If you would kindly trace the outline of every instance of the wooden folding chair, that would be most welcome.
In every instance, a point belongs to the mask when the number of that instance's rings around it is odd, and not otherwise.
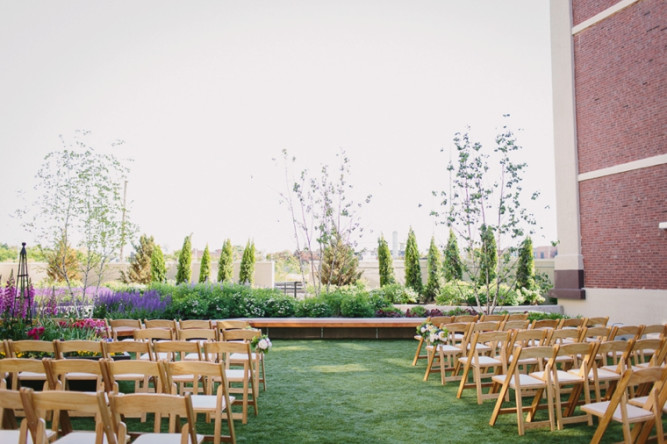
[[[178,329],[178,325],[176,320],[164,319],[144,319],[144,324],[145,328],[160,328],[169,329],[174,332]]]
[[[623,436],[626,443],[634,442],[640,432],[638,424],[652,421],[656,428],[658,442],[664,443],[664,435],[661,416],[664,403],[664,395],[660,400],[660,391],[667,382],[667,368],[652,367],[635,370],[629,369],[625,370],[611,399],[606,401],[587,404],[581,407],[583,411],[596,416],[600,418],[598,427],[591,441],[594,444],[599,443],[612,420],[622,423]],[[628,388],[643,384],[650,384],[654,387],[647,401],[640,407],[629,403]],[[635,424],[635,427],[631,430],[630,424]]]
[[[468,323],[472,322],[473,323],[478,321],[479,319],[479,315],[457,315],[452,318],[452,323]]]
[[[199,341],[163,341],[153,343],[153,349],[158,360],[175,361],[185,361],[187,356],[191,361],[202,360],[203,357]],[[195,395],[199,389],[196,379],[190,375],[179,375],[174,378],[180,385],[180,392],[187,390],[188,384]]]
[[[615,341],[604,341],[599,343],[596,353],[596,357],[591,363],[592,366],[589,372],[589,383],[593,382],[596,402],[602,402],[602,389],[605,388],[605,397],[610,398],[613,388],[625,370],[628,366],[629,356],[634,346],[634,340],[626,341],[617,340]],[[611,354],[618,354],[626,357],[619,360],[616,365],[606,365],[607,357]]]
[[[193,444],[202,442],[204,437],[196,434],[196,420],[190,394],[178,395],[155,393],[142,393],[138,394],[113,394],[109,397],[112,414],[112,420],[116,428],[119,442],[124,443],[130,438],[127,426],[121,419],[125,416],[130,416],[148,412],[154,414],[155,421],[153,433],[142,433],[134,440],[132,444],[151,444],[155,443],[166,444]],[[169,433],[160,433],[161,419],[164,415],[169,418]],[[187,420],[185,424],[181,426],[180,418]],[[180,426],[181,432],[176,431]]]
[[[505,331],[514,330],[524,330],[529,328],[530,322],[526,319],[524,320],[507,320],[503,322],[501,326],[501,330]]]
[[[265,392],[266,390],[266,378],[264,354],[262,351],[257,350],[251,353],[251,359],[254,364],[255,385],[258,389],[261,383]],[[236,329],[223,331],[224,341],[232,341],[230,342],[240,341],[249,343],[256,337],[261,336],[261,330],[257,329]],[[247,357],[243,354],[232,354],[230,357],[232,363],[242,363]]]
[[[448,340],[446,344],[429,345],[426,347],[428,356],[426,369],[423,380],[427,381],[431,373],[436,372],[440,372],[441,382],[444,386],[447,381],[459,380],[458,373],[460,366],[458,358],[467,354],[467,346],[470,339],[472,328],[475,324],[470,322],[445,324],[444,326],[448,331]],[[451,375],[447,375],[449,371]]]
[[[6,428],[0,429],[0,442],[7,443],[17,443],[21,444],[34,442],[35,431],[28,430],[28,421],[22,421],[20,427],[17,424],[14,412],[18,410],[24,410],[19,391],[12,390],[0,389],[0,417],[3,421],[3,426],[12,428]]]
[[[177,384],[173,380],[174,376],[183,375],[193,375],[200,380],[204,387],[204,394],[192,395],[191,399],[195,415],[201,413],[214,416],[214,432],[213,436],[214,444],[218,444],[222,441],[235,443],[234,423],[231,410],[231,406],[235,399],[229,396],[226,374],[224,363],[219,363],[199,361],[189,361],[170,362],[162,361],[161,365],[165,366],[166,382],[171,389],[171,394],[178,394]],[[221,436],[221,425],[224,412],[230,433],[225,436]],[[215,381],[219,381],[215,395],[213,392]]]
[[[557,329],[571,328],[582,328],[586,326],[588,319],[586,318],[564,318],[560,320]]]
[[[36,430],[35,444],[48,444],[48,437],[45,419],[40,414],[46,412],[62,412],[77,411],[83,412],[96,418],[95,431],[73,431],[65,430],[66,435],[54,442],[60,444],[102,444],[104,439],[107,444],[116,444],[117,440],[111,420],[104,392],[91,393],[64,391],[50,391],[36,392],[31,389],[21,388],[21,397],[29,429]]]
[[[482,314],[480,318],[479,319],[480,322],[486,322],[490,321],[503,322],[507,320],[508,316],[508,314]]]
[[[596,326],[606,327],[608,322],[609,318],[608,316],[604,317],[589,317],[586,324],[587,327],[598,327]]]
[[[174,340],[174,334],[175,334],[173,330],[159,327],[150,328],[138,329],[133,331],[133,339],[136,341],[158,341],[162,340],[166,341],[170,340]]]
[[[10,387],[17,391],[21,386],[21,381],[32,381],[43,382],[43,388],[48,387],[46,372],[42,360],[38,359],[18,358],[5,358],[0,360],[0,388],[6,389]],[[10,376],[11,381],[6,381],[5,376]]]
[[[469,388],[476,388],[477,394],[477,403],[481,405],[484,399],[495,399],[498,395],[493,386],[499,385],[492,382],[483,382],[482,379],[490,379],[495,374],[506,374],[508,365],[507,348],[512,335],[507,331],[490,331],[488,332],[476,332],[471,340],[468,355],[457,359],[463,364],[463,372],[457,394],[457,398],[461,398],[464,389]],[[473,383],[469,383],[468,378],[471,369],[473,376]],[[483,393],[482,387],[491,387],[488,393]],[[489,372],[493,369],[493,373]]]
[[[560,323],[560,319],[535,319],[531,324],[530,329],[556,329]]]
[[[585,421],[592,426],[592,418],[590,414],[573,416],[583,390],[585,404],[590,402],[589,372],[596,355],[598,343],[571,343],[558,346],[550,364],[552,372],[552,382],[554,386],[554,394],[557,428],[562,431],[564,424],[581,422]],[[557,363],[560,356],[568,356],[576,366],[568,370],[559,369]],[[561,396],[565,387],[569,387],[569,396],[566,403],[562,403]]]
[[[186,355],[183,360],[202,360],[201,349],[205,341],[213,341],[217,340],[217,332],[213,329],[199,329],[193,328],[191,329],[181,329],[177,330],[177,336],[178,340],[196,342],[200,347],[200,353],[197,354],[193,353]]]
[[[493,427],[501,414],[516,414],[518,431],[519,436],[525,435],[525,428],[543,427],[548,425],[553,432],[554,429],[553,385],[550,378],[551,370],[548,362],[542,370],[544,377],[539,378],[521,373],[519,369],[519,363],[523,360],[535,360],[541,367],[543,362],[553,356],[554,348],[550,346],[545,346],[524,348],[517,346],[514,350],[508,370],[506,374],[493,376],[491,380],[502,385],[489,423]],[[544,405],[548,410],[548,421],[534,421],[537,410]],[[515,391],[515,407],[503,407],[503,403],[507,402],[510,389]],[[522,398],[531,396],[533,400],[531,405],[524,407]],[[547,391],[546,404],[541,405],[540,401],[545,390]],[[528,413],[524,419],[524,412]]]
[[[47,358],[43,360],[43,365],[46,371],[48,384],[51,390],[73,390],[70,386],[70,382],[75,381],[93,381],[92,390],[75,390],[78,391],[103,391],[105,387],[103,383],[103,372],[99,360],[81,359],[57,359],[55,360]]]
[[[135,330],[143,329],[144,327],[140,320],[136,319],[108,319],[107,323],[109,326],[113,340],[117,340],[120,338],[128,337],[132,337]]]
[[[204,343],[204,354],[208,357],[214,357],[215,361],[225,363],[227,381],[229,385],[229,393],[238,393],[242,394],[242,413],[233,413],[234,419],[241,418],[243,425],[247,423],[249,405],[253,406],[255,415],[259,414],[257,400],[258,395],[253,368],[252,355],[249,343],[217,341],[219,342],[208,342]],[[246,356],[239,368],[238,361],[232,361],[231,354],[245,355]],[[235,405],[240,401],[237,399],[234,403]]]
[[[506,321],[523,320],[528,320],[528,313],[509,313]]]
[[[212,329],[212,320],[179,320],[179,329]]]
[[[510,362],[513,358],[514,349],[519,346],[523,348],[545,346],[548,330],[546,329],[525,329],[515,331],[511,339],[511,342],[508,347],[507,355]],[[528,374],[539,364],[538,360],[534,358],[523,358],[518,362],[519,371],[523,373]]]
[[[55,341],[25,340],[20,340],[16,341],[10,340],[6,340],[6,356],[16,358],[33,359],[26,356],[34,356],[39,360],[45,357],[54,359],[56,351]],[[40,371],[32,371],[27,368],[17,373],[14,373],[12,377],[12,388],[17,389],[21,381],[33,381],[37,382],[42,381],[46,382],[46,374],[43,369]]]

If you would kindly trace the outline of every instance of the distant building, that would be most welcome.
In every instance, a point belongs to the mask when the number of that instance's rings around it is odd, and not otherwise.
[[[539,246],[533,248],[533,253],[534,259],[551,259],[555,258],[558,252],[557,247],[551,246]]]

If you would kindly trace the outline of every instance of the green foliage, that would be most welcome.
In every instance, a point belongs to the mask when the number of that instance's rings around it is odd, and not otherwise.
[[[295,309],[295,315],[298,317],[311,317],[316,318],[333,316],[333,312],[331,307],[327,301],[322,297],[316,297],[314,298],[308,298],[298,302]]]
[[[18,247],[11,247],[4,243],[0,243],[0,262],[18,262],[19,252]]]
[[[244,250],[240,266],[239,279],[239,283],[244,284],[252,285],[254,281],[255,253],[255,249],[254,242],[248,241]]]
[[[519,258],[516,271],[516,288],[523,288],[529,290],[535,289],[535,280],[534,278],[535,274],[532,241],[530,237],[526,237],[522,242],[519,251]]]
[[[191,244],[191,235],[185,237],[181,251],[179,255],[178,265],[176,277],[176,284],[186,283],[190,283],[191,273],[191,263],[192,259]]]
[[[46,255],[47,259],[47,276],[51,281],[58,282],[65,282],[69,281],[71,286],[73,282],[81,279],[80,269],[81,265],[78,252],[73,249],[61,238],[57,243],[55,249],[47,251]]]
[[[444,267],[444,276],[446,281],[461,280],[463,276],[462,263],[459,253],[458,245],[456,236],[450,227],[448,242],[445,250]]]
[[[223,245],[222,251],[219,259],[218,266],[218,271],[217,278],[218,282],[223,282],[227,283],[232,282],[233,276],[233,272],[234,252],[231,241],[230,239],[226,239]]]
[[[426,317],[426,315],[427,311],[425,307],[420,305],[411,308],[410,311],[413,317]]]
[[[325,247],[322,259],[320,275],[321,283],[327,286],[343,286],[355,284],[360,277],[362,273],[358,271],[358,260],[351,245],[344,243],[340,235],[337,232],[331,239],[330,243]]]
[[[480,251],[478,252],[479,256],[480,271],[476,283],[478,287],[487,286],[496,278],[496,268],[498,264],[498,258],[495,237],[492,228],[483,224],[480,230],[482,243]]]
[[[565,319],[569,318],[568,316],[563,314],[557,313],[535,312],[529,312],[528,315],[528,320],[530,321],[546,319],[561,319],[565,318]]]
[[[199,283],[203,283],[208,282],[210,275],[210,264],[211,260],[210,255],[208,244],[206,244],[205,249],[203,253],[200,265]]]
[[[395,284],[396,281],[394,275],[392,256],[387,243],[383,236],[381,236],[378,241],[378,256],[379,266],[380,286],[382,287]]]
[[[371,290],[371,294],[379,295],[387,301],[391,303],[404,304],[413,304],[418,302],[419,294],[412,289],[395,283],[390,285],[386,285],[378,289]]]
[[[150,268],[151,278],[150,282],[154,282],[159,283],[166,282],[166,266],[164,256],[162,250],[160,246],[156,244],[153,250],[151,255],[151,259]]]
[[[424,290],[424,294],[426,302],[432,302],[439,293],[442,285],[442,279],[441,260],[440,252],[435,242],[435,238],[433,236],[430,243],[428,255],[428,278],[426,287]]]
[[[405,265],[405,285],[413,289],[417,292],[421,294],[423,286],[422,279],[421,270],[419,261],[420,257],[415,234],[412,228],[410,227],[406,244],[404,261]]]
[[[267,259],[274,261],[276,277],[275,276],[276,281],[280,282],[288,280],[289,275],[301,274],[301,265],[298,259],[293,252],[285,250],[283,251],[271,253],[267,255]]]
[[[474,291],[471,284],[468,282],[460,280],[450,280],[443,285],[435,299],[435,303],[442,305],[458,305],[467,304],[467,302],[471,297],[474,301]]]
[[[341,304],[341,315],[345,317],[361,318],[366,317],[373,317],[375,313],[375,308],[371,303],[370,299],[367,294],[361,294],[357,295],[349,295],[343,298]]]
[[[124,271],[121,271],[121,280],[125,283],[132,283],[147,284],[151,282],[151,258],[153,251],[155,248],[155,242],[153,236],[142,234],[139,240],[139,244],[134,246],[135,252],[129,262],[129,267],[127,275]]]

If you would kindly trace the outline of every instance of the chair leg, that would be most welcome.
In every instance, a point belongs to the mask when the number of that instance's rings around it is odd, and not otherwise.
[[[423,337],[420,337],[418,345],[412,364],[412,366],[416,366],[417,363],[421,356],[421,352],[423,345],[424,341]]]

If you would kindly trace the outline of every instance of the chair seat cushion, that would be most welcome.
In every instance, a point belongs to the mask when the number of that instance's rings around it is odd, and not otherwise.
[[[181,444],[181,433],[144,433],[139,436],[133,443],[144,444]],[[203,442],[205,436],[197,434],[197,443]]]
[[[628,404],[627,407],[628,419],[629,423],[646,421],[653,417],[653,412]],[[583,411],[602,417],[606,412],[611,401],[604,401],[583,405],[581,408]],[[613,419],[618,422],[622,422],[621,408],[618,405],[612,416]]]
[[[217,401],[217,395],[193,395],[191,397],[194,411],[210,411],[215,409]],[[224,411],[226,407],[224,397],[222,400],[222,407],[221,411]],[[233,396],[229,396],[230,402],[232,405],[235,399]]]

